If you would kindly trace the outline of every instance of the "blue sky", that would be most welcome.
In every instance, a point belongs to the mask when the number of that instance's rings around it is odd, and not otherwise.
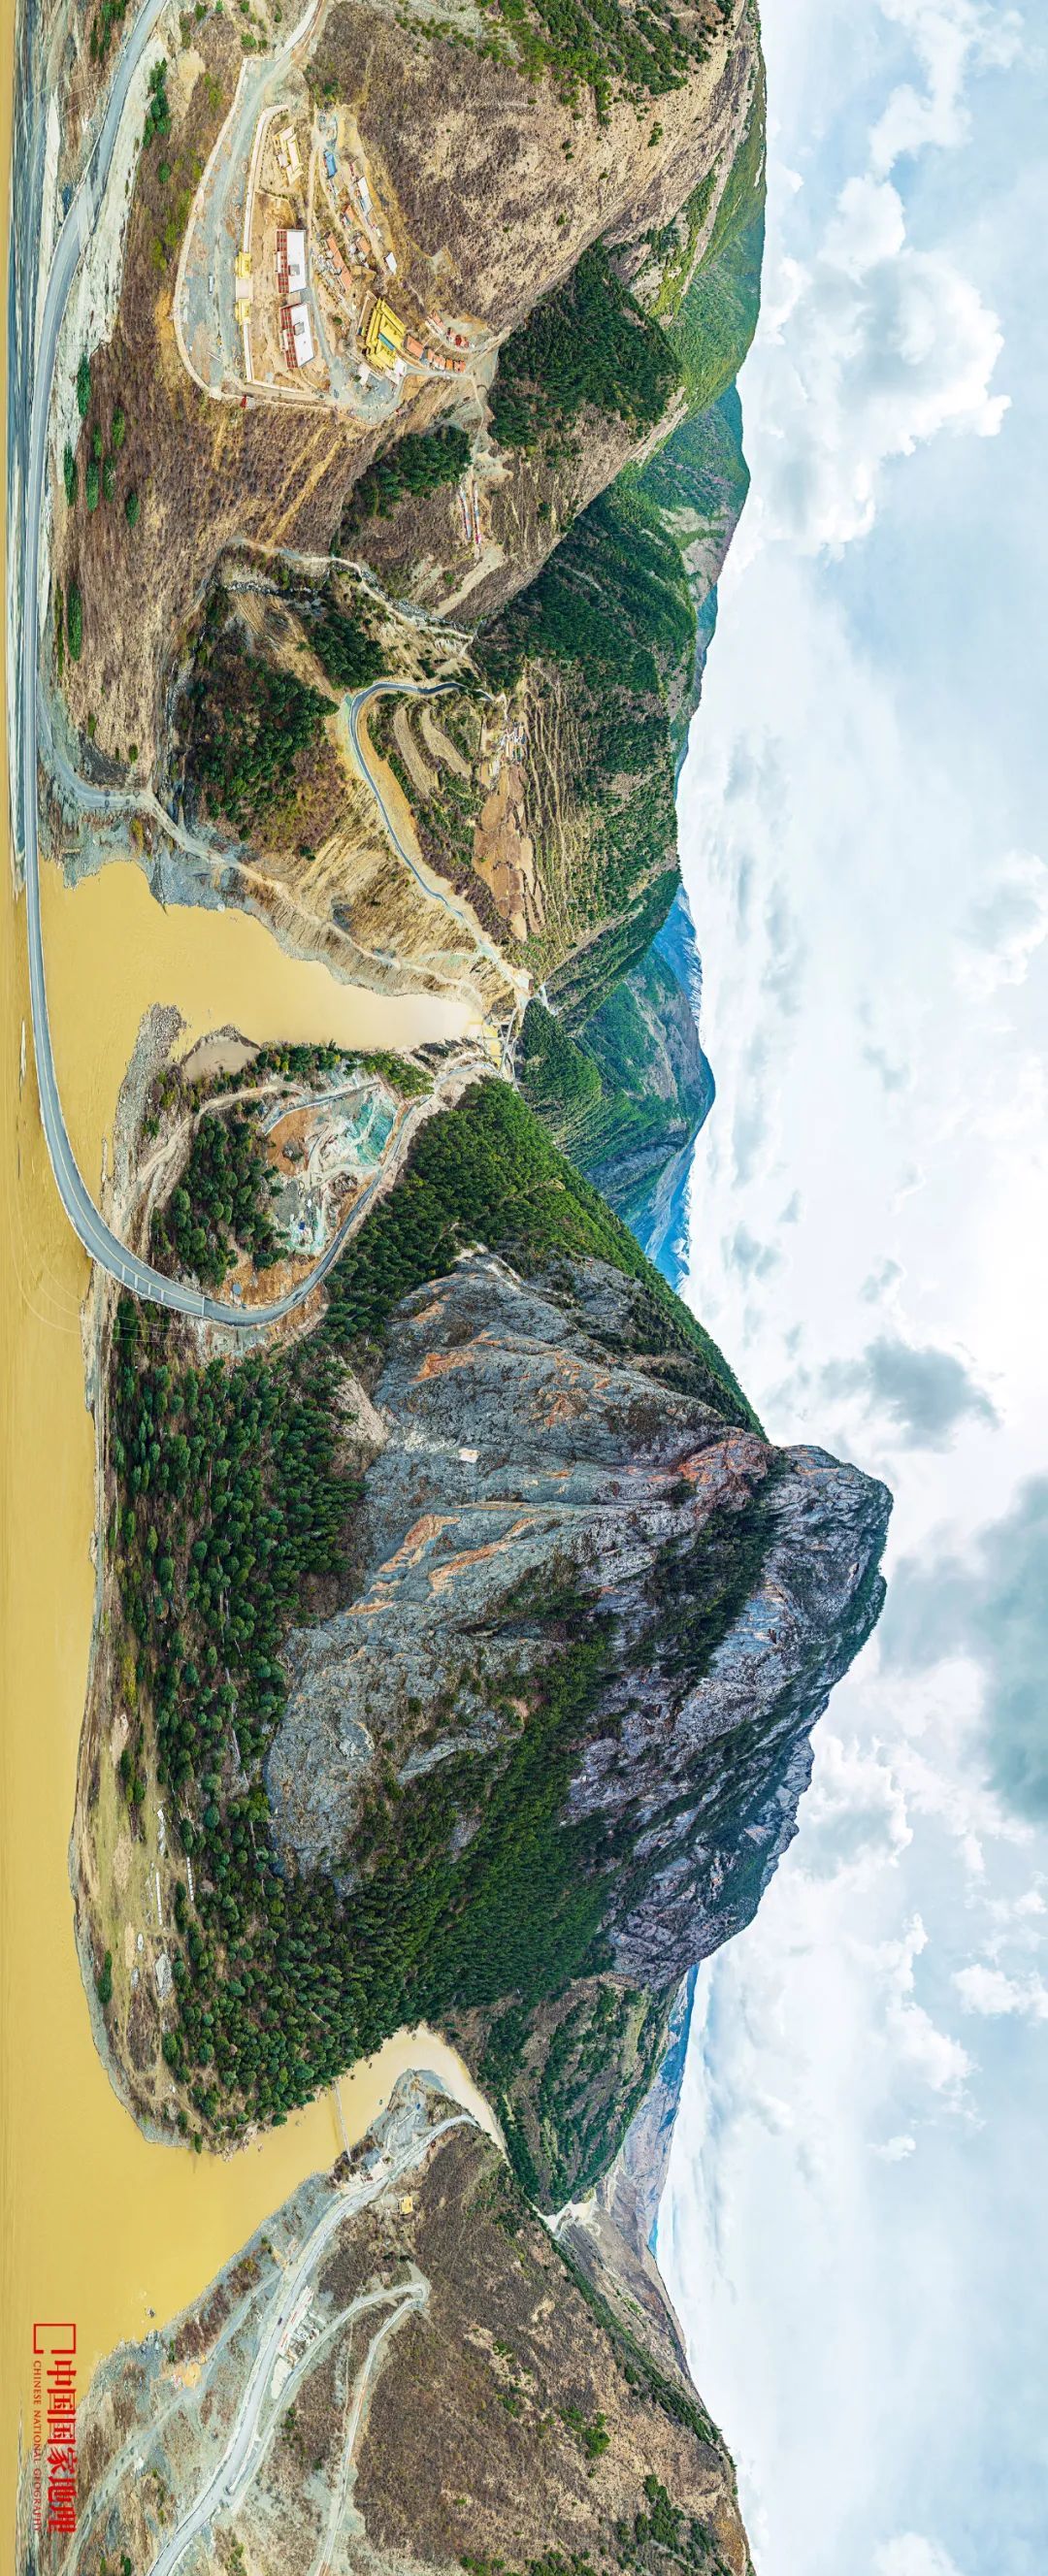
[[[775,1438],[817,1440],[887,1478],[896,1496],[882,1627],[822,1721],[800,1833],[751,1930],[704,1970],[659,2249],[688,2333],[696,2380],[735,2449],[759,2576],[1039,2576],[1048,2564],[1048,2198],[1041,2183],[1048,2112],[1048,1233],[1048,824],[1044,811],[1048,238],[1048,33],[1041,13],[948,0],[764,0],[770,107],[768,256],[761,328],[742,386],[754,494],[731,561],[681,795],[682,856],[704,962],[703,1033],[719,1089],[692,1176],[690,1299],[726,1348]]]

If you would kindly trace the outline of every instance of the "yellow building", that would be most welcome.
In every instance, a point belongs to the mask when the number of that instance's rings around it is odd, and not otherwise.
[[[379,298],[369,319],[365,343],[366,357],[378,366],[389,366],[402,353],[406,326],[383,299]]]

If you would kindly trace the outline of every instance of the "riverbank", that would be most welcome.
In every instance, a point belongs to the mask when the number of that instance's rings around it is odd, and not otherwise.
[[[76,1951],[69,1880],[69,1841],[96,1600],[96,1437],[85,1397],[84,1309],[92,1274],[57,1198],[41,1127],[32,1057],[24,910],[5,841],[0,1009],[0,1521],[0,1671],[4,1712],[0,1740],[0,2188],[3,2192],[0,2518],[12,2529],[19,2443],[32,2440],[33,2322],[42,2317],[75,2320],[81,2390],[96,2359],[184,2306],[306,2175],[330,2166],[342,2143],[338,2103],[331,2093],[232,2161],[175,2148],[163,2156],[141,2136],[112,2089],[96,2048]],[[57,1066],[76,1156],[94,1187],[114,1165],[116,1106],[145,1012],[158,1002],[182,1016],[184,1045],[233,1020],[250,1035],[393,1049],[460,1034],[468,1015],[433,997],[394,1000],[362,993],[284,955],[262,925],[241,915],[162,910],[130,861],[72,890],[51,863],[43,866],[42,913]],[[404,2066],[428,2063],[452,2089],[466,2081],[450,2053],[424,2035],[405,2033],[340,2087],[347,2134],[362,2135]],[[5,8],[2,147],[9,167],[13,26]]]

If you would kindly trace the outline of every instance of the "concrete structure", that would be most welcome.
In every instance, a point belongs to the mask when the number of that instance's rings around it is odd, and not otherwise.
[[[297,138],[293,127],[289,126],[276,135],[275,148],[278,162],[290,180],[294,181],[299,177],[301,170],[301,162]]]

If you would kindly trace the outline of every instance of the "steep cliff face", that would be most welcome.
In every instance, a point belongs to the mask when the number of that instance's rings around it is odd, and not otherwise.
[[[267,1768],[277,1841],[287,1863],[331,1871],[348,1896],[391,1889],[423,1837],[432,1899],[416,1970],[420,2004],[452,2021],[497,2094],[520,2168],[548,2206],[590,2183],[621,2136],[623,2106],[645,2089],[679,1978],[749,1920],[789,1838],[810,1769],[810,1726],[877,1616],[888,1499],[881,1487],[815,1449],[774,1450],[755,1430],[724,1420],[697,1365],[659,1346],[644,1293],[599,1261],[568,1262],[530,1280],[478,1253],[398,1307],[373,1398],[382,1441],[365,1477],[358,1587],[349,1607],[288,1639],[289,1701]]]
[[[536,2217],[491,2141],[424,2075],[401,2079],[387,2110],[348,2158],[301,2186],[186,2311],[137,2345],[124,2345],[97,2370],[80,2403],[78,2536],[56,2539],[47,2564],[60,2576],[86,2542],[94,2557],[153,2567],[182,2533],[188,2560],[199,2501],[216,2479],[217,2426],[234,2452],[214,2504],[213,2564],[267,2576],[304,2576],[321,2564],[335,2576],[445,2576],[448,2570],[618,2576],[753,2576],[731,2461],[678,2359],[659,2344],[652,2319],[618,2314],[598,2261],[583,2269]],[[21,2565],[37,2566],[28,2463],[22,2494]]]

